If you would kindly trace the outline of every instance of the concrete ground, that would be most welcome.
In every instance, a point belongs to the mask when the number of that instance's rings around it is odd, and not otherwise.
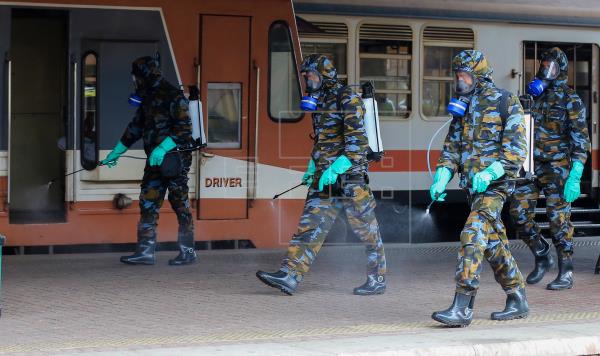
[[[556,276],[555,268],[541,283],[527,288],[531,311],[528,319],[508,322],[491,322],[489,313],[503,309],[505,297],[486,264],[475,308],[475,319],[471,327],[459,329],[443,328],[429,318],[432,311],[446,308],[452,302],[457,244],[386,245],[389,272],[387,294],[370,297],[359,297],[351,294],[352,288],[364,282],[365,258],[362,246],[324,246],[314,266],[294,296],[287,296],[260,283],[254,275],[257,269],[276,270],[283,250],[245,250],[201,251],[199,263],[192,266],[170,267],[166,262],[175,252],[159,252],[157,266],[127,266],[118,262],[119,254],[36,255],[6,256],[4,260],[0,328],[0,354],[30,354],[183,355],[193,354],[246,355],[323,355],[327,354],[368,355],[551,355],[600,354],[600,275],[594,275],[593,270],[600,248],[600,238],[581,238],[576,241],[574,289],[565,291],[546,291],[544,286]],[[525,275],[531,269],[534,261],[529,251],[518,241],[511,248]]]

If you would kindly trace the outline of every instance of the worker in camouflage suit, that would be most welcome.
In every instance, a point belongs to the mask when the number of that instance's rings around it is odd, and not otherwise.
[[[168,262],[172,265],[180,265],[192,263],[195,259],[193,223],[188,195],[187,175],[192,161],[190,151],[176,152],[174,150],[190,148],[193,144],[191,120],[188,114],[188,101],[181,90],[172,85],[162,77],[158,59],[151,57],[142,57],[133,62],[132,70],[136,91],[129,101],[138,107],[134,117],[127,127],[119,142],[101,163],[111,167],[116,165],[118,158],[139,139],[143,137],[144,149],[148,157],[144,171],[139,202],[141,215],[137,231],[137,246],[134,255],[120,257],[122,262],[128,264],[138,264],[151,265],[155,263],[156,230],[159,214],[167,189],[169,193],[168,198],[179,222],[178,243],[180,252],[177,257]],[[173,176],[165,176],[161,170],[161,165],[168,152],[172,155],[181,155],[181,170]]]
[[[468,107],[463,117],[454,116],[445,141],[430,191],[433,200],[444,200],[447,184],[457,172],[460,176],[460,187],[467,190],[471,207],[471,212],[460,235],[461,245],[456,273],[456,293],[451,307],[446,310],[433,313],[432,318],[449,326],[465,326],[470,324],[473,314],[473,306],[478,287],[484,257],[490,263],[497,281],[507,294],[505,310],[491,314],[492,320],[506,320],[525,317],[529,314],[523,278],[510,251],[504,225],[501,220],[501,209],[511,189],[511,183],[499,179],[505,175],[510,178],[516,177],[527,153],[524,114],[518,98],[510,93],[495,86],[491,75],[492,69],[481,52],[473,50],[464,50],[453,59],[452,66],[455,77],[454,91]]]
[[[376,204],[368,183],[367,171],[368,167],[367,153],[368,145],[363,120],[364,106],[360,97],[348,86],[344,86],[337,80],[337,73],[331,61],[322,55],[310,55],[303,61],[301,69],[309,96],[305,96],[303,100],[313,100],[318,109],[312,116],[314,135],[314,145],[303,181],[309,186],[307,198],[297,231],[290,242],[289,248],[279,271],[272,273],[258,271],[257,276],[261,281],[290,295],[294,293],[298,284],[309,269],[321,247],[336,218],[342,210],[345,210],[350,225],[355,233],[366,245],[366,253],[368,258],[366,283],[354,289],[354,294],[361,295],[382,294],[386,287],[385,280],[386,264],[383,246],[375,213]],[[336,191],[337,182],[341,182],[339,191]]]
[[[571,203],[580,196],[580,182],[590,146],[585,107],[578,95],[567,84],[568,60],[565,54],[558,48],[554,47],[543,53],[536,79],[530,86],[530,92],[538,95],[532,108],[532,113],[534,120],[534,163],[537,182],[517,186],[511,202],[510,212],[520,238],[526,242],[535,256],[535,268],[527,278],[527,282],[533,284],[541,281],[545,273],[553,264],[549,244],[540,233],[540,228],[535,221],[535,210],[540,191],[543,191],[546,199],[546,209],[550,224],[550,233],[557,251],[559,270],[557,278],[547,285],[547,289],[556,290],[572,288],[573,284],[572,265],[573,243],[573,226],[570,220]],[[535,85],[540,85],[539,90],[535,89]]]

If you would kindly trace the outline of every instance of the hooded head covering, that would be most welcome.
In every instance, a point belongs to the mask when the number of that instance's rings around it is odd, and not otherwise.
[[[162,78],[162,74],[160,67],[159,59],[155,57],[146,56],[136,59],[132,64],[132,74],[134,75],[137,87],[138,95],[142,96],[147,93],[150,89],[158,86]]]
[[[482,52],[475,50],[464,50],[455,56],[452,62],[452,69],[454,72],[458,71],[462,71],[470,73],[474,76],[477,82],[475,90],[484,87],[488,83],[493,83],[492,75],[493,71],[492,67],[488,63]]]
[[[306,57],[305,58],[301,66],[301,72],[305,72],[309,70],[313,70],[321,74],[322,80],[323,80],[322,87],[325,90],[331,90],[338,85],[337,71],[332,62],[324,55],[317,54],[313,54]]]
[[[568,76],[568,59],[565,53],[561,49],[557,47],[553,47],[544,52],[541,57],[541,61],[547,60],[552,61],[556,61],[559,66],[560,72],[557,78],[553,82],[554,85],[562,84],[567,82]]]

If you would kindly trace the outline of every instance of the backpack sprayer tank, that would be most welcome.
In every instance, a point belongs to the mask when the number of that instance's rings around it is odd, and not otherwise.
[[[380,161],[384,153],[380,132],[379,123],[378,107],[374,95],[374,89],[371,82],[366,82],[361,86],[362,92],[362,99],[365,107],[364,122],[365,130],[369,145],[369,152],[367,156],[369,160]]]
[[[193,85],[188,87],[189,91],[189,115],[192,122],[192,137],[197,148],[201,148],[206,146],[207,144],[204,128],[202,106],[202,104],[199,98],[199,90],[197,86]]]

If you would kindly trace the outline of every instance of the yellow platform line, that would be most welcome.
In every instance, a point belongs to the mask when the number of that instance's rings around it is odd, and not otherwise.
[[[388,324],[363,324],[359,325],[304,329],[260,331],[235,331],[215,334],[175,336],[162,336],[143,338],[118,338],[74,340],[62,343],[49,343],[4,345],[0,347],[0,353],[49,352],[70,351],[80,349],[114,349],[140,347],[177,346],[189,346],[218,343],[226,343],[268,341],[296,340],[304,338],[314,338],[334,336],[349,336],[402,333],[401,332],[438,328],[441,324],[431,321],[423,322]],[[500,322],[482,319],[477,319],[472,322],[471,326],[490,326],[523,325],[547,322],[574,321],[600,319],[600,311],[595,312],[585,312],[539,315],[535,315],[525,319]]]

